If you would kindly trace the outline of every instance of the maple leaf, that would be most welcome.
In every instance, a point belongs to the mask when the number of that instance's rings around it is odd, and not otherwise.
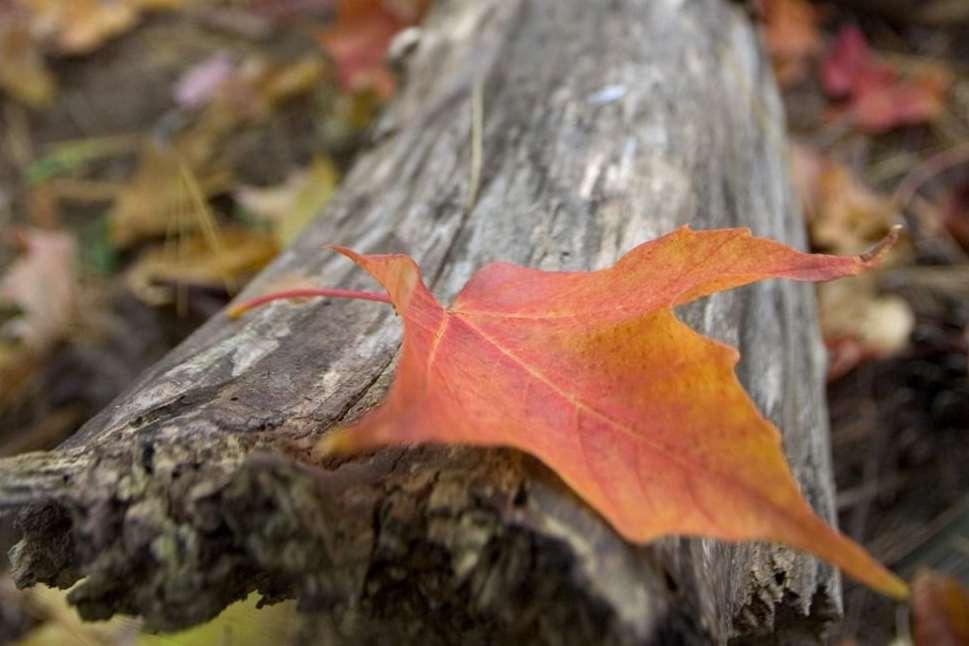
[[[816,554],[884,593],[904,598],[908,588],[857,545],[821,521],[802,497],[782,454],[780,433],[758,411],[736,378],[737,350],[697,334],[673,315],[674,306],[771,276],[815,282],[858,273],[870,266],[896,234],[868,256],[844,257],[804,254],[741,229],[693,231],[686,227],[627,252],[612,268],[589,272],[545,272],[504,263],[488,264],[473,277],[447,310],[426,289],[415,261],[404,255],[362,255],[337,247],[384,286],[404,323],[404,337],[396,378],[385,402],[355,425],[330,432],[322,444],[323,451],[361,451],[392,443],[436,442],[519,448],[539,458],[630,541],[644,542],[669,534],[698,535],[730,540],[773,540]],[[235,307],[232,314],[277,297],[311,295],[310,289],[258,298]],[[354,297],[354,293],[321,290],[316,293]]]
[[[903,125],[927,122],[939,116],[944,108],[949,75],[940,67],[927,65],[909,78],[903,78],[891,67],[875,59],[861,30],[854,26],[847,26],[841,30],[833,47],[823,62],[821,70],[822,85],[829,96],[846,99],[841,111],[861,129],[878,132]]]

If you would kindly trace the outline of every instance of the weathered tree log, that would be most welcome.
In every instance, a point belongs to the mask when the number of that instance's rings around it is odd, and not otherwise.
[[[672,537],[643,547],[626,543],[537,461],[510,450],[427,447],[385,450],[349,461],[315,464],[311,449],[329,427],[354,418],[378,401],[390,380],[401,330],[391,308],[370,302],[275,303],[234,322],[217,315],[55,452],[0,460],[1,507],[17,511],[22,539],[11,553],[18,584],[82,582],[69,595],[84,617],[96,619],[118,612],[142,614],[151,628],[172,629],[204,620],[253,589],[272,599],[297,595],[313,620],[307,631],[326,643],[467,644],[488,643],[599,644],[812,643],[840,609],[839,577],[831,568],[781,547]],[[374,148],[360,159],[327,209],[243,294],[263,293],[283,279],[299,275],[329,286],[371,288],[367,277],[323,246],[337,242],[365,252],[402,251],[418,260],[434,292],[446,302],[480,266],[499,259],[546,269],[600,269],[636,244],[688,223],[696,228],[748,226],[757,234],[804,246],[803,226],[789,186],[783,118],[772,76],[742,8],[722,0],[463,0],[437,3],[407,64],[404,87],[380,125]],[[808,499],[825,518],[834,519],[820,351],[810,287],[771,282],[711,297],[680,312],[692,327],[741,348],[740,377],[759,406],[784,432],[785,451]],[[471,170],[472,87],[483,87],[483,166],[477,183]]]

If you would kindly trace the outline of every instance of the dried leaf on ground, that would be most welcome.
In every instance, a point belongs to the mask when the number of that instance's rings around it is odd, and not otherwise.
[[[843,101],[836,110],[836,114],[847,118],[860,129],[878,132],[904,125],[923,123],[937,118],[945,108],[945,98],[949,83],[949,73],[940,65],[925,65],[916,73],[903,77],[896,69],[874,57],[861,30],[855,26],[846,26],[841,30],[823,62],[821,72],[822,85],[829,96]]]
[[[0,7],[0,89],[33,108],[47,107],[53,101],[56,89],[56,81],[46,65],[39,45],[31,34],[29,21],[25,14]]]
[[[229,192],[233,186],[231,150],[225,143],[231,138],[238,137],[240,128],[263,122],[281,102],[312,90],[322,76],[323,63],[319,56],[308,56],[283,65],[272,65],[261,57],[253,57],[243,62],[213,88],[202,111],[193,122],[169,141],[153,139],[143,146],[134,175],[120,192],[110,214],[112,241],[121,248],[142,240],[181,230],[192,230],[204,224],[208,208],[207,200],[216,194]]]
[[[178,8],[183,0],[114,0],[106,2],[102,0],[14,0],[31,13],[32,31],[42,39],[52,43],[60,52],[70,54],[83,54],[97,49],[106,40],[121,34],[135,26],[144,12],[148,10],[168,10]]]
[[[179,136],[172,144],[152,140],[143,147],[134,175],[121,190],[109,214],[111,240],[117,246],[122,248],[145,239],[198,228],[207,216],[205,203],[196,195],[192,185],[198,186],[198,192],[203,199],[230,189],[233,178],[217,155],[217,146],[228,124],[214,119],[206,119]]]
[[[45,621],[16,642],[17,646],[88,646],[93,644],[119,646],[123,644],[134,646],[209,646],[215,644],[224,644],[234,646],[263,646],[267,644],[293,644],[301,626],[294,602],[289,601],[258,607],[259,596],[254,594],[229,606],[215,618],[191,629],[166,635],[157,635],[141,632],[140,620],[119,616],[103,622],[84,622],[66,599],[67,592],[38,584],[28,592],[20,592],[43,611]]]
[[[763,12],[763,37],[779,82],[782,86],[791,84],[801,80],[807,75],[809,58],[821,51],[821,40],[819,28],[818,10],[806,0],[764,0],[762,4]]]
[[[793,150],[793,180],[807,218],[812,244],[819,249],[840,254],[854,254],[861,253],[889,233],[899,219],[892,201],[864,186],[849,168],[804,145],[794,145]],[[835,379],[845,374],[864,361],[893,355],[907,347],[910,334],[914,326],[914,314],[906,301],[898,297],[878,295],[872,275],[864,275],[818,286],[822,333],[829,351],[828,378]]]
[[[631,250],[611,268],[592,272],[545,272],[503,263],[490,264],[474,275],[447,310],[426,290],[415,262],[404,255],[361,255],[339,248],[383,285],[404,322],[404,341],[395,381],[384,404],[353,426],[331,432],[323,442],[323,451],[360,451],[391,443],[439,442],[518,448],[537,456],[628,539],[643,542],[670,534],[699,535],[729,540],[769,540],[814,553],[885,594],[904,598],[908,588],[859,546],[827,525],[804,500],[786,463],[777,429],[759,413],[736,377],[737,350],[699,335],[675,317],[673,307],[717,292],[771,277],[816,281],[858,274],[873,264],[873,257],[839,257],[804,254],[740,228],[697,232],[684,228]]]
[[[915,323],[915,317],[911,307],[905,299],[891,295],[879,295],[876,289],[875,279],[870,273],[836,282],[819,285],[818,292],[821,327],[825,343],[829,351],[828,379],[835,379],[845,374],[864,361],[893,356],[907,348]]]
[[[186,94],[181,98],[188,102],[199,101],[203,108],[193,122],[169,141],[152,140],[144,145],[134,175],[120,192],[111,212],[111,238],[118,247],[125,247],[141,240],[171,233],[179,228],[190,231],[203,223],[208,198],[220,193],[228,193],[233,186],[231,150],[225,143],[232,137],[238,137],[239,129],[265,121],[282,102],[314,90],[323,75],[324,63],[318,53],[283,64],[271,64],[262,56],[250,57],[224,74],[218,70],[202,81],[183,78],[183,85],[176,84],[176,97],[180,87]],[[214,84],[203,90],[203,83]]]
[[[913,642],[915,646],[966,646],[969,642],[969,595],[964,587],[955,579],[929,569],[921,569],[916,574],[912,584],[912,612],[911,617]]]
[[[271,224],[280,246],[285,246],[298,234],[300,230],[318,214],[331,196],[339,179],[338,172],[331,160],[318,156],[309,167],[291,174],[283,184],[265,188],[245,186],[238,186],[234,192],[234,196],[240,205],[250,213]]]
[[[3,324],[3,337],[12,338],[36,351],[42,351],[64,335],[75,318],[79,287],[77,269],[77,246],[73,237],[65,232],[29,229],[20,234],[24,255],[13,263],[0,280],[0,303],[18,309],[19,315]]]
[[[215,239],[199,234],[167,243],[145,250],[126,273],[126,282],[132,292],[148,303],[158,305],[173,302],[173,286],[226,287],[231,291],[271,261],[278,252],[278,247],[273,236],[237,227],[220,229]]]
[[[890,198],[878,194],[868,188],[844,165],[821,155],[807,146],[795,145],[793,149],[793,175],[795,187],[803,204],[813,244],[823,250],[839,254],[859,254],[884,237],[900,219]]]
[[[0,316],[0,334],[0,409],[6,406],[16,399],[33,374],[42,355],[55,343],[65,337],[76,318],[78,304],[77,245],[70,235],[62,232],[28,229],[19,236],[24,250],[23,256],[14,262],[0,279]]]
[[[209,113],[220,114],[223,120],[247,124],[258,123],[270,115],[275,108],[285,101],[312,91],[324,76],[325,66],[323,59],[317,55],[310,55],[282,64],[274,64],[262,57],[255,56],[242,61],[216,89],[213,95]]]
[[[334,60],[338,81],[347,89],[354,91],[370,89],[386,100],[394,93],[394,79],[384,60],[389,46],[395,34],[402,29],[419,21],[422,17],[428,4],[427,0],[337,0],[336,21],[320,34],[320,39],[324,47]]]

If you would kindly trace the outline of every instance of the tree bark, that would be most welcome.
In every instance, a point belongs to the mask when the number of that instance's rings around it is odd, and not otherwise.
[[[16,511],[22,539],[11,552],[17,582],[67,585],[86,577],[69,595],[85,618],[99,619],[117,612],[142,614],[150,628],[168,630],[203,621],[254,589],[272,599],[297,596],[308,611],[307,635],[325,643],[475,644],[482,643],[596,644],[816,643],[828,621],[841,611],[838,573],[807,556],[776,546],[673,537],[643,546],[626,543],[540,463],[514,451],[445,447],[391,448],[352,460],[315,463],[311,449],[328,428],[353,419],[379,401],[391,378],[401,330],[391,308],[377,303],[317,301],[268,305],[235,322],[217,315],[56,451],[0,460],[0,508]],[[436,4],[407,60],[401,92],[377,128],[375,146],[359,160],[326,211],[242,295],[263,293],[293,276],[343,288],[374,288],[363,273],[323,247],[336,242],[363,252],[407,252],[420,264],[434,293],[446,303],[482,265],[497,259],[545,269],[585,270],[608,266],[631,247],[689,222],[694,228],[749,226],[758,234],[804,247],[803,225],[789,185],[784,119],[771,72],[742,8],[721,0],[454,0]],[[741,348],[740,377],[762,411],[783,431],[786,454],[809,502],[830,522],[834,516],[822,363],[810,286],[771,282],[717,295],[679,311],[693,328]],[[481,90],[482,137],[471,137],[476,83]],[[483,153],[480,175],[471,170],[478,142]]]

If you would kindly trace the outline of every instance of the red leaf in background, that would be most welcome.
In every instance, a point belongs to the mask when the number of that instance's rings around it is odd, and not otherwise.
[[[915,646],[966,646],[969,642],[969,595],[957,580],[929,569],[921,569],[915,575],[912,587],[912,635]]]
[[[382,99],[388,99],[394,92],[394,78],[384,63],[386,52],[395,34],[402,29],[419,21],[426,10],[427,0],[339,0],[336,7],[336,20],[320,34],[321,43],[334,60],[339,82],[348,90],[373,89]]]
[[[856,26],[846,26],[840,32],[833,47],[822,63],[821,79],[825,92],[833,98],[845,99],[845,103],[838,112],[845,115],[859,128],[870,131],[885,131],[901,125],[921,123],[935,119],[944,109],[948,76],[943,68],[936,66],[925,66],[919,73],[907,78],[901,77],[895,69],[873,57],[863,34]]]
[[[843,28],[839,33],[835,44],[823,61],[821,69],[821,79],[825,92],[831,96],[839,98],[848,96],[853,92],[856,80],[870,64],[870,52],[863,34],[856,26],[851,25]]]

